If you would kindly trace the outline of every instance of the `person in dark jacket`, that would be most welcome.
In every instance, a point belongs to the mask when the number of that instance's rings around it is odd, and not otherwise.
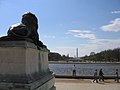
[[[116,75],[115,80],[118,84],[119,82],[119,78],[118,69],[117,68],[115,73]]]
[[[99,81],[102,81],[100,80],[104,81],[104,75],[103,77],[104,74],[102,70],[103,69],[100,69],[99,74]]]
[[[76,77],[76,67],[74,63],[73,70],[73,77]]]

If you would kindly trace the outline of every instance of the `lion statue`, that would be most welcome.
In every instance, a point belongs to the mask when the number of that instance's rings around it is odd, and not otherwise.
[[[38,21],[36,16],[30,12],[25,13],[23,16],[22,14],[22,19],[20,24],[16,24],[11,26],[10,27],[7,33],[8,35],[2,38],[0,38],[2,40],[28,40],[32,42],[36,45],[41,47],[45,47],[41,41],[39,41],[39,36],[37,31],[38,29]]]

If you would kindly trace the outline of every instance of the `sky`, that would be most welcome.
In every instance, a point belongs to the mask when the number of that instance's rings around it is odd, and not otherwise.
[[[1,10],[0,17],[0,37],[7,35],[7,32],[10,26],[14,24],[22,22],[21,21],[22,15],[26,12],[31,12],[37,16],[39,22],[38,24],[39,26],[38,31],[39,35],[39,39],[46,45],[51,52],[56,52],[61,54],[62,55],[68,55],[69,53],[69,56],[76,57],[76,48],[78,48],[79,52],[79,57],[83,56],[88,55],[92,52],[98,53],[104,50],[117,48],[120,47],[120,0],[0,0],[0,12]]]

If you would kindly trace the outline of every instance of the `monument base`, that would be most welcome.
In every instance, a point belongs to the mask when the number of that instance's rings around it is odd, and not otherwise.
[[[56,88],[54,86],[55,82],[55,78],[53,74],[49,69],[48,64],[48,54],[49,52],[47,48],[41,48],[38,50],[36,45],[32,43],[25,41],[0,41],[0,90],[56,90]]]
[[[48,79],[48,77],[44,77],[41,79],[33,82],[29,84],[16,83],[12,83],[2,82],[0,84],[0,90],[56,90],[56,87],[54,86],[55,78],[53,77],[50,78],[50,75]]]

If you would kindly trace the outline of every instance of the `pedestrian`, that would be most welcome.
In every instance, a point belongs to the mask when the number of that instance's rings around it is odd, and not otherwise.
[[[95,82],[98,83],[97,72],[97,68],[94,73],[94,77],[93,82],[97,81]]]
[[[100,80],[104,81],[104,75],[103,77],[104,74],[102,70],[103,69],[100,69],[99,74],[99,81],[102,81]]]
[[[115,80],[118,84],[119,82],[119,78],[118,69],[116,69],[115,75],[116,73]]]
[[[73,77],[77,76],[76,75],[76,67],[74,63],[73,70]]]

